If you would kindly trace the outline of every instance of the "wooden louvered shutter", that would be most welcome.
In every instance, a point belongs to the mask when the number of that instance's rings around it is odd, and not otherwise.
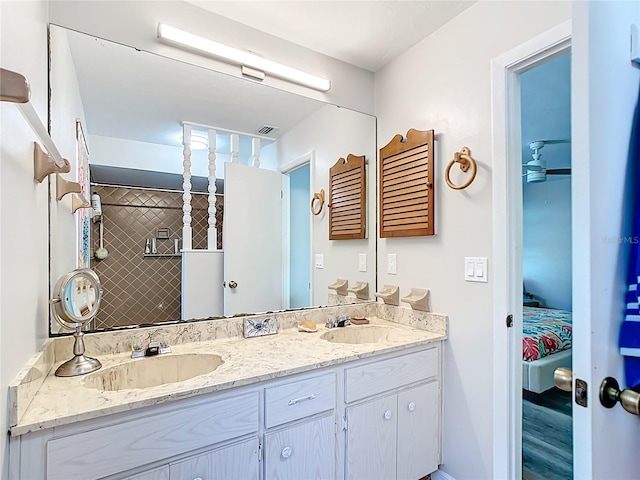
[[[329,240],[364,239],[365,237],[365,156],[357,156],[349,154],[346,161],[343,157],[330,169],[329,214]]]
[[[434,130],[422,131],[410,129],[403,141],[402,135],[397,135],[384,147],[380,149],[379,175],[380,181],[380,238],[434,235],[434,187],[433,182],[434,162],[433,158],[434,140]]]

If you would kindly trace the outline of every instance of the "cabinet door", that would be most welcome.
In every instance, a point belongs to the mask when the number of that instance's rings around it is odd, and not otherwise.
[[[221,479],[228,480],[250,480],[259,478],[258,457],[258,439],[252,439],[235,445],[217,449],[170,465],[170,480],[217,480]]]
[[[347,439],[346,478],[352,480],[390,480],[396,478],[397,398],[395,394],[352,407],[347,408]]]
[[[287,428],[277,432],[265,434],[264,450],[265,458],[265,480],[288,479],[304,480],[319,479],[332,480],[336,478],[335,465],[335,417],[332,415]]]
[[[170,480],[169,466],[166,466],[136,475],[134,476],[128,477],[124,480]]]
[[[425,476],[437,470],[439,461],[440,427],[439,391],[438,382],[433,382],[406,390],[398,393],[398,431],[397,480],[414,480]]]

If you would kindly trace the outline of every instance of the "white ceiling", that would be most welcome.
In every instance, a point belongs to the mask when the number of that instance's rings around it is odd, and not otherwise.
[[[375,72],[472,5],[475,1],[440,0],[416,1],[365,1],[319,1],[315,0],[261,1],[237,1],[185,0],[191,3],[220,15],[318,52]]]
[[[66,31],[86,117],[86,129],[89,134],[167,145],[181,146],[181,121],[189,121],[254,134],[263,124],[280,128],[269,136],[277,137],[323,106],[322,102],[155,55],[72,31]],[[185,0],[196,5],[252,27],[352,64],[375,71],[431,33],[474,3],[469,1],[217,1]],[[52,58],[52,68],[55,73],[56,58]]]
[[[259,84],[138,50],[73,31],[66,31],[85,112],[87,133],[97,135],[165,145],[181,146],[181,122],[186,121],[254,134],[263,124],[279,128],[268,136],[275,137],[291,128],[305,118],[324,106],[322,102]],[[55,74],[56,58],[52,53],[52,74]],[[65,30],[53,25],[52,30]],[[56,40],[56,33],[52,32],[52,41]]]

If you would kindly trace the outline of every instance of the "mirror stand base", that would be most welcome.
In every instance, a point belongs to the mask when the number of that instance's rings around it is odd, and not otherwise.
[[[102,367],[101,363],[96,359],[82,355],[77,355],[73,358],[59,366],[55,373],[56,376],[63,377],[69,377],[87,374],[98,370]]]

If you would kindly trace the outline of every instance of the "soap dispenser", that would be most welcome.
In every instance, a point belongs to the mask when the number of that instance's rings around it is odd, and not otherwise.
[[[146,242],[144,252],[145,254],[149,254],[151,253],[150,240],[148,239],[146,239]]]

